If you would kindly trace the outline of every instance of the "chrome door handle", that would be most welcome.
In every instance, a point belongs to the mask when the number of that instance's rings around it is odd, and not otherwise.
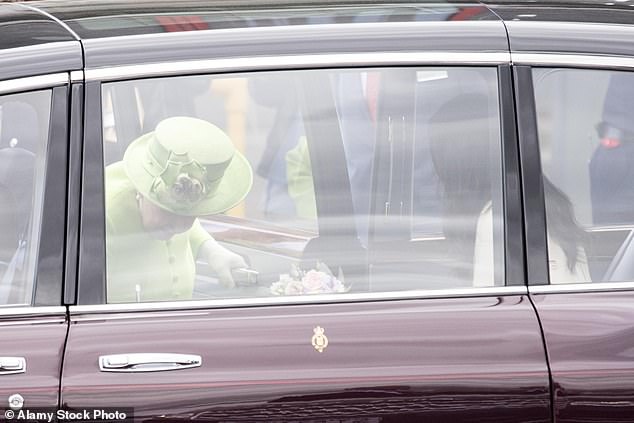
[[[133,353],[129,354],[123,354],[99,356],[99,367],[102,372],[146,372],[163,371],[184,369],[197,367],[201,366],[202,360],[200,356],[196,355],[164,353]]]
[[[0,375],[14,374],[23,373],[26,371],[26,362],[25,358],[21,357],[0,357]]]

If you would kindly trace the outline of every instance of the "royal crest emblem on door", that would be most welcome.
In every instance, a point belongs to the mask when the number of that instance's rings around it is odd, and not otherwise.
[[[312,344],[315,349],[320,353],[321,353],[327,348],[328,344],[328,339],[325,334],[323,328],[319,326],[314,328],[314,334],[312,338]]]

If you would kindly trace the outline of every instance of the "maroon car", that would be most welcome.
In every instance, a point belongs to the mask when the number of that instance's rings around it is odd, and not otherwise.
[[[240,1],[157,0],[76,2],[51,0],[0,3],[0,408],[4,419],[46,421],[50,412],[60,421],[359,422],[634,422],[634,2],[406,1]]]

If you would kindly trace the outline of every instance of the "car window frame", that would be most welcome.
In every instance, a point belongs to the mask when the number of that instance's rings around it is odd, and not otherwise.
[[[91,208],[82,207],[78,269],[77,310],[120,310],[225,307],[260,305],[389,300],[396,299],[438,297],[482,296],[512,293],[526,293],[524,273],[523,232],[521,210],[517,140],[515,128],[514,101],[510,60],[506,53],[484,53],[477,61],[469,52],[461,59],[459,52],[448,60],[446,55],[412,53],[375,54],[371,58],[366,55],[359,62],[356,54],[336,54],[331,65],[324,65],[321,55],[293,56],[291,69],[328,69],[341,67],[338,63],[347,63],[344,67],[367,68],[387,66],[467,66],[485,66],[497,69],[502,162],[502,190],[504,209],[504,236],[505,286],[496,287],[431,290],[326,295],[313,295],[309,298],[301,297],[254,298],[211,300],[193,300],[121,304],[105,304],[105,236],[102,120],[101,83],[156,77],[158,69],[164,69],[164,76],[178,76],[256,71],[288,71],[290,60],[284,59],[281,65],[274,60],[259,60],[256,65],[238,61],[229,70],[227,60],[220,59],[205,61],[205,66],[199,61],[195,70],[187,69],[187,62],[167,62],[140,67],[124,66],[86,70],[84,132],[85,143],[83,148],[83,165],[82,204]]]
[[[84,111],[84,71],[71,72],[70,103],[70,111],[68,153],[67,161],[68,165],[67,204],[66,247],[63,299],[63,305],[76,304],[78,279],[80,214],[81,206],[82,160]]]
[[[593,281],[588,283],[550,284],[547,243],[545,201],[541,163],[541,157],[537,127],[537,115],[533,82],[533,70],[537,68],[564,69],[609,70],[634,72],[634,57],[599,57],[590,54],[548,53],[515,53],[511,53],[514,64],[515,91],[518,107],[518,119],[521,127],[519,131],[521,173],[523,190],[528,189],[529,192],[524,192],[524,213],[531,222],[532,230],[526,229],[527,281],[530,294],[630,290],[634,289],[634,282],[613,282]]]
[[[45,159],[46,160],[43,191],[41,224],[39,230],[37,254],[31,304],[23,304],[0,306],[0,314],[4,314],[7,309],[13,314],[20,310],[26,313],[40,313],[44,309],[50,309],[57,313],[62,303],[64,268],[64,259],[66,255],[65,234],[66,222],[67,150],[69,111],[68,107],[69,97],[70,74],[64,71],[31,77],[18,78],[0,81],[0,96],[10,95],[37,91],[50,90],[51,100]]]

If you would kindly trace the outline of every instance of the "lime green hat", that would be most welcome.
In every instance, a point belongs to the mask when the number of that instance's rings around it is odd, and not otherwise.
[[[191,216],[197,216],[221,213],[234,207],[244,199],[252,186],[253,178],[251,166],[243,155],[237,151],[229,137],[220,129],[207,121],[190,117],[171,117],[159,122],[154,131],[140,137],[131,143],[125,152],[123,160],[126,173],[138,192],[158,206],[175,214]]]

